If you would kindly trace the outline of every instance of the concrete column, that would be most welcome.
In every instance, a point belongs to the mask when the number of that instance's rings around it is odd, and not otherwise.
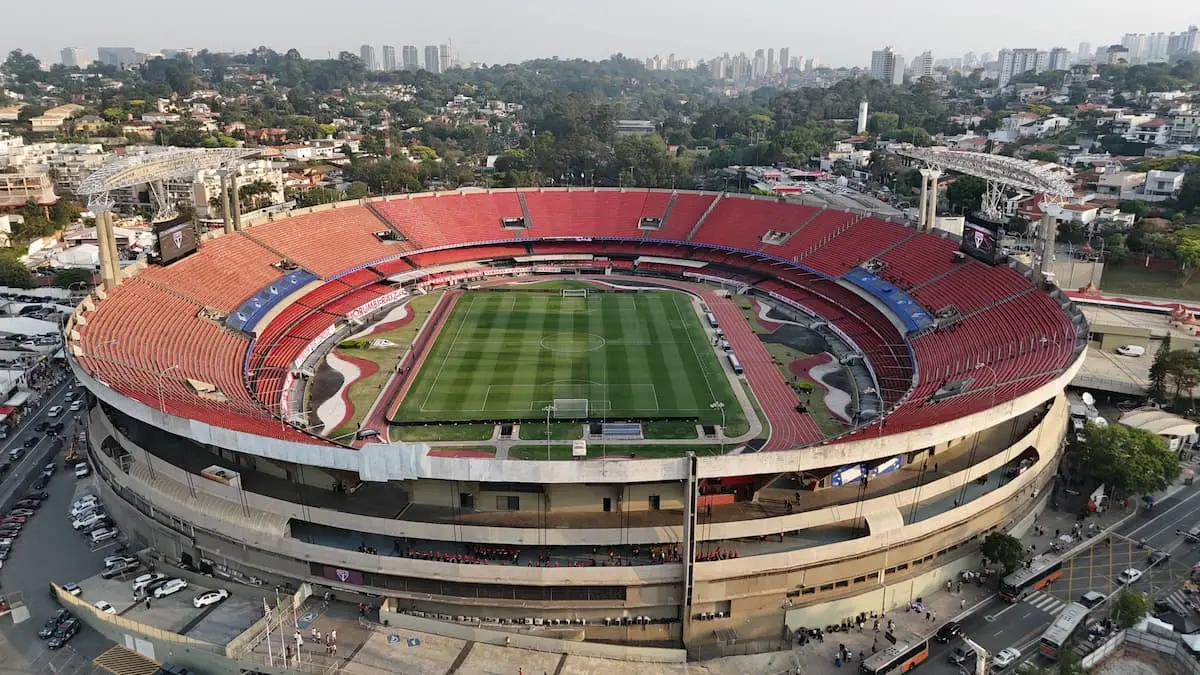
[[[238,175],[235,173],[230,176],[230,199],[232,202],[234,228],[237,232],[242,230],[240,201],[238,188],[239,184]]]
[[[120,261],[117,250],[115,231],[115,219],[113,218],[112,211],[107,211],[105,215],[107,219],[107,235],[105,239],[106,245],[108,249],[109,264],[111,268],[112,277],[115,285],[119,282],[121,271]]]
[[[96,215],[96,232],[99,263],[103,286],[106,291],[110,290],[116,286],[109,258],[109,250],[105,242],[111,234],[109,211],[103,211]]]
[[[929,169],[922,169],[919,171],[922,180],[921,187],[921,195],[919,204],[918,225],[918,231],[924,231],[925,229],[928,208],[927,203],[928,191]]]
[[[1041,256],[1039,268],[1039,275],[1045,284],[1055,284],[1054,262],[1055,250],[1055,242],[1057,227],[1057,218],[1062,212],[1061,205],[1056,204],[1042,203],[1043,215],[1039,224],[1039,237]]]
[[[226,234],[230,234],[234,232],[234,225],[231,216],[227,177],[223,175],[219,175],[222,210],[223,227]]]
[[[926,231],[932,231],[936,223],[936,216],[938,193],[938,179],[940,178],[941,172],[937,170],[932,170],[930,174],[930,189],[928,213],[926,225]]]

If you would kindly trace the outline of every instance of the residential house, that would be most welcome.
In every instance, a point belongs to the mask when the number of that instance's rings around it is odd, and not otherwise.
[[[1101,175],[1096,184],[1096,194],[1099,196],[1118,200],[1127,199],[1132,199],[1139,187],[1145,183],[1147,173],[1118,171]]]
[[[1125,134],[1125,138],[1132,141],[1152,145],[1159,145],[1167,143],[1169,139],[1170,123],[1164,119],[1156,118],[1135,125]]]
[[[18,120],[21,109],[24,107],[23,104],[13,104],[15,105],[0,106],[0,122],[14,122]]]
[[[1108,122],[1108,133],[1125,137],[1136,126],[1155,119],[1155,115],[1138,115],[1122,113],[1116,113],[1112,119]]]
[[[142,113],[141,120],[146,123],[159,125],[164,124],[178,124],[181,120],[181,114],[173,112],[165,112],[158,111]]]
[[[1185,110],[1172,116],[1169,134],[1169,142],[1175,144],[1186,144],[1200,141],[1200,110]]]
[[[1142,191],[1142,200],[1156,202],[1177,198],[1181,190],[1185,174],[1183,172],[1171,171],[1152,170],[1147,172],[1145,182]]]
[[[1050,115],[1024,124],[1019,127],[1018,132],[1021,138],[1041,138],[1054,133],[1071,125],[1071,120],[1065,117],[1056,115]]]
[[[36,132],[49,132],[59,130],[67,120],[84,110],[83,106],[75,104],[64,104],[47,110],[41,115],[31,119],[32,130]]]
[[[107,126],[107,122],[102,118],[96,115],[85,115],[76,120],[74,126],[77,131],[89,134],[95,133]]]

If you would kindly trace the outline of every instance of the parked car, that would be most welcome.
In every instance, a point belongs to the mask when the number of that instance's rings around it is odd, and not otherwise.
[[[92,531],[90,534],[90,541],[93,545],[114,539],[119,536],[119,531],[113,528],[105,527],[100,529]]]
[[[46,622],[38,632],[39,639],[49,639],[55,632],[62,623],[69,619],[74,618],[68,610],[64,609],[58,609],[54,615]]]
[[[85,478],[90,475],[90,466],[85,462],[80,462],[74,466],[74,474],[77,479]]]
[[[1135,357],[1143,356],[1146,352],[1146,348],[1142,346],[1126,344],[1120,346],[1116,349],[1116,353],[1120,355]]]
[[[41,506],[42,502],[40,500],[28,499],[28,498],[17,501],[13,506],[20,509],[25,509],[36,510]]]
[[[8,515],[11,516],[19,516],[28,518],[35,514],[35,511],[29,508],[23,508],[19,507],[11,510]]]
[[[41,491],[31,491],[25,495],[25,499],[38,501],[39,503],[48,499],[48,493]]]
[[[79,632],[81,625],[79,619],[73,617],[62,624],[47,642],[48,649],[58,649],[62,647],[75,635]]]
[[[49,479],[43,475],[38,478],[33,484],[32,486],[34,489],[41,490],[48,486]]]
[[[69,594],[73,596],[77,597],[81,596],[82,592],[81,588],[75,583],[67,583],[62,585],[63,590]]]
[[[110,569],[117,566],[139,562],[137,558],[125,555],[114,555],[105,557],[104,562],[105,567]]]
[[[43,466],[42,472],[42,476],[48,479],[52,477],[56,473],[57,469],[57,464],[52,462],[47,464]]]
[[[156,572],[142,575],[134,579],[131,586],[133,593],[137,593],[147,586],[158,581],[166,580],[167,574]]]
[[[218,589],[203,593],[195,597],[192,604],[196,608],[206,607],[220,602],[229,597],[229,592],[224,589]]]
[[[94,603],[95,608],[103,613],[110,614],[115,614],[117,613],[114,607],[106,601],[102,600]]]
[[[89,514],[85,514],[79,518],[75,519],[72,523],[73,530],[83,530],[99,522],[105,517],[101,512],[93,512]]]
[[[173,578],[162,585],[154,589],[153,593],[155,598],[164,598],[172,594],[184,589],[188,586],[187,582],[179,578]]]

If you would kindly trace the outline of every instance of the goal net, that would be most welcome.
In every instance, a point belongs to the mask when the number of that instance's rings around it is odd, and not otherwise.
[[[574,289],[569,289],[565,288],[561,290],[561,296],[564,298],[586,298],[588,295],[588,289],[584,288]]]
[[[584,398],[566,398],[560,399],[556,398],[553,402],[553,416],[557,419],[578,419],[587,417],[589,409],[589,400]]]

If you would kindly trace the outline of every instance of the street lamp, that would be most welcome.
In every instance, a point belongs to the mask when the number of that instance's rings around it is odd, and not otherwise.
[[[165,414],[165,403],[163,381],[167,373],[173,370],[181,368],[178,364],[175,364],[158,373],[158,395],[160,407],[160,413]]]
[[[720,441],[721,453],[723,456],[724,452],[725,424],[726,420],[724,411],[725,409],[725,403],[721,401],[714,401],[708,406],[712,409],[719,410],[721,417],[721,426],[718,432],[718,437]]]
[[[558,409],[552,404],[544,407],[543,409],[546,413],[546,445],[547,461],[551,459],[550,444],[551,437],[550,430],[550,421],[551,413],[556,411]]]

